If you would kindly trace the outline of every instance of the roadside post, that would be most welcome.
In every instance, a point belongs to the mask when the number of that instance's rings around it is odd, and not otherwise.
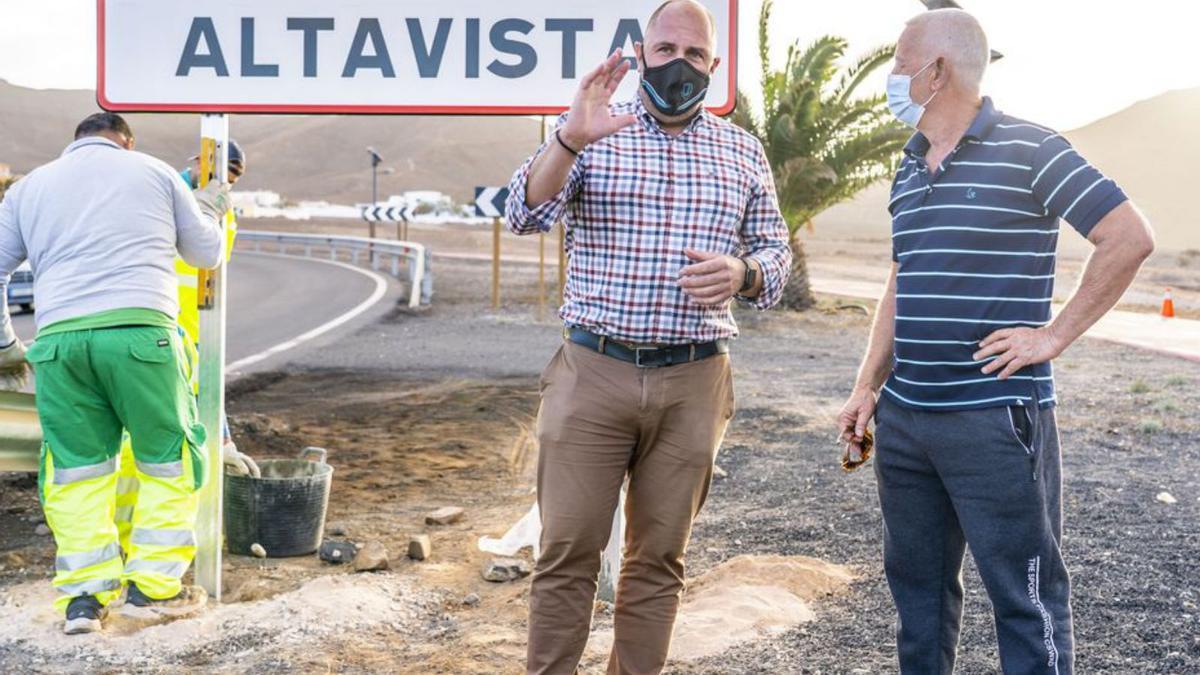
[[[492,275],[492,305],[493,309],[500,309],[500,277],[501,255],[501,219],[496,217],[493,221],[493,252]]]
[[[500,305],[501,234],[501,224],[510,190],[506,187],[488,187],[483,186],[475,188],[475,207],[476,215],[480,217],[489,217],[493,219],[492,268],[491,305],[493,309],[499,309]]]
[[[558,301],[560,307],[564,300],[564,294],[566,274],[565,230],[565,223],[558,223],[557,227],[558,231],[558,275],[557,279]]]
[[[545,232],[539,232],[539,250],[537,318],[539,322],[545,319],[546,292],[545,265],[545,259],[546,237]],[[547,136],[547,121],[545,116],[541,116],[539,125],[540,133],[540,138],[539,147],[545,144]]]
[[[568,108],[583,74],[616,49],[622,47],[632,63],[633,44],[643,41],[645,19],[661,0],[509,0],[443,0],[433,3],[358,0],[352,3],[331,3],[326,0],[210,0],[202,4],[138,0],[97,0],[97,101],[103,109],[115,112],[202,114],[203,147],[219,180],[224,177],[229,114],[388,115],[470,115],[519,116],[559,114]],[[203,279],[209,304],[201,312],[201,416],[211,437],[206,446],[210,475],[198,519],[197,581],[215,598],[220,597],[221,523],[220,416],[224,401],[226,281],[223,266]],[[719,50],[726,76],[713,81],[707,99],[714,115],[733,112],[737,87],[737,0],[702,0],[724,34]],[[492,213],[494,246],[493,304],[499,301],[499,220],[503,214],[503,197]],[[566,278],[565,233],[560,224],[558,284],[560,303]],[[637,77],[628,77],[614,96],[618,101],[636,96]],[[398,220],[398,235],[408,235],[402,219]]]
[[[545,319],[546,299],[546,276],[545,272],[546,254],[546,241],[545,232],[539,234],[539,252],[538,275],[538,291],[537,320],[541,321]]]

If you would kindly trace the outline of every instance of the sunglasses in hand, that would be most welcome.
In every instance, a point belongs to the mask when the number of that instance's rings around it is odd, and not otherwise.
[[[873,452],[874,444],[873,434],[870,429],[866,429],[860,442],[851,441],[846,443],[841,465],[843,470],[848,473],[854,471],[864,465],[870,458]]]

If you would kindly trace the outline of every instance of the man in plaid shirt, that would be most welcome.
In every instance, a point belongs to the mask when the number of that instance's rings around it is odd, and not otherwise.
[[[715,21],[695,0],[669,0],[648,21],[644,44],[634,45],[642,81],[638,98],[610,106],[610,98],[632,67],[619,50],[584,78],[570,111],[562,118],[553,137],[513,176],[507,223],[517,235],[545,231],[562,218],[568,229],[569,268],[562,314],[565,342],[542,374],[539,437],[538,497],[543,527],[540,556],[533,575],[527,668],[529,673],[573,673],[588,637],[600,563],[623,482],[628,478],[626,558],[618,587],[610,673],[657,673],[663,669],[685,576],[683,560],[692,525],[709,489],[715,456],[735,406],[727,345],[738,333],[729,305],[734,297],[764,310],[777,302],[792,266],[787,228],[778,208],[771,170],[760,144],[750,135],[702,109],[710,75],[717,69]]]

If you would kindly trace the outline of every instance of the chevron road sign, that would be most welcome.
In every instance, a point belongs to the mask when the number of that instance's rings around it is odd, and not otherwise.
[[[505,204],[509,195],[509,189],[505,187],[477,187],[475,192],[476,198],[475,205],[477,216],[484,217],[503,218],[505,209]]]
[[[408,206],[384,206],[364,204],[360,204],[359,206],[363,219],[368,222],[410,222],[411,208]]]

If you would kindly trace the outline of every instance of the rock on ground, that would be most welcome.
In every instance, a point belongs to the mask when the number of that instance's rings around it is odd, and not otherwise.
[[[500,583],[518,580],[531,574],[531,568],[524,560],[513,558],[496,558],[489,560],[485,565],[481,576],[487,581]]]
[[[451,506],[440,508],[428,514],[425,519],[426,525],[447,525],[457,523],[463,518],[465,512],[464,508]]]
[[[418,534],[410,537],[408,552],[408,557],[414,560],[423,561],[429,558],[432,546],[430,536],[425,534]]]
[[[376,571],[380,571],[389,569],[389,563],[388,552],[381,542],[373,541],[366,543],[358,553],[354,560],[354,569],[359,572]]]

